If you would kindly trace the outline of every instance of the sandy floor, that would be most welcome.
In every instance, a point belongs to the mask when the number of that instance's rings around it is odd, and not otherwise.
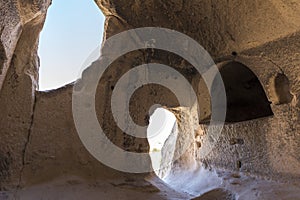
[[[9,200],[13,199],[20,200],[85,200],[83,199],[92,200],[121,200],[126,199],[130,200],[141,199],[149,199],[153,200],[160,199],[187,199],[188,197],[177,192],[167,187],[159,181],[152,180],[158,183],[155,184],[161,189],[159,189],[148,181],[139,182],[135,182],[120,180],[112,180],[108,182],[100,181],[92,182],[88,182],[79,179],[75,177],[63,178],[65,179],[57,180],[52,182],[21,189],[21,190],[5,192],[0,192],[0,200]]]
[[[79,200],[83,199],[94,200],[116,200],[129,199],[127,200],[151,199],[155,200],[164,199],[178,200],[183,199],[212,200],[300,200],[300,184],[291,184],[262,180],[239,173],[234,173],[223,171],[209,171],[195,166],[194,170],[171,174],[163,181],[156,177],[149,177],[147,180],[138,182],[131,180],[123,180],[97,181],[89,182],[73,177],[66,177],[52,182],[21,189],[16,191],[0,192],[0,200],[8,200],[12,199],[23,200],[39,200],[46,199]]]
[[[234,173],[226,171],[216,170],[209,171],[197,166],[196,166],[191,171],[174,173],[165,178],[165,182],[174,189],[179,192],[189,194],[193,198],[201,196],[203,197],[195,199],[208,199],[220,200],[225,198],[216,198],[217,194],[221,195],[227,193],[228,199],[245,200],[300,200],[300,180],[298,184],[287,183],[283,183],[272,181],[262,180],[256,177],[249,177],[242,173]],[[208,196],[214,196],[215,193],[215,198],[208,198]]]

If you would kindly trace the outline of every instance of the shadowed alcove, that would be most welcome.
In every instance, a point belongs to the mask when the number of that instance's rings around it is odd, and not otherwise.
[[[226,93],[227,101],[227,105],[226,122],[238,122],[260,118],[274,115],[270,107],[270,103],[260,82],[257,77],[248,67],[241,63],[237,62],[229,62],[221,67],[219,70],[224,83]]]
[[[284,74],[280,73],[281,74],[277,74],[271,82],[271,85],[274,87],[271,87],[271,91],[273,98],[273,103],[277,105],[290,103],[291,102],[293,97],[291,93],[290,92],[290,85],[289,80]]]

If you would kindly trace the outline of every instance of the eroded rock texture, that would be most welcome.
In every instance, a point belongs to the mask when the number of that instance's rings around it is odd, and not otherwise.
[[[0,108],[1,112],[0,123],[1,130],[0,151],[1,163],[0,178],[2,187],[8,187],[11,185],[18,186],[24,164],[24,158],[30,133],[33,115],[33,110],[35,102],[35,92],[37,84],[39,61],[37,54],[37,49],[39,34],[42,28],[50,1],[19,1],[1,1],[0,7],[1,11],[0,17],[1,53],[1,61],[0,88],[1,92],[0,97]]]
[[[175,147],[175,156],[182,146],[182,142],[187,136],[192,138],[187,152],[169,168],[170,175],[176,178],[176,174],[187,172],[197,165],[202,165],[209,168],[221,168],[233,171],[238,171],[282,181],[289,181],[296,184],[300,177],[300,122],[300,5],[298,1],[291,0],[225,1],[214,0],[210,1],[158,0],[141,1],[95,0],[98,6],[106,16],[104,40],[127,29],[150,26],[170,28],[186,34],[198,42],[210,53],[217,64],[224,80],[228,98],[226,123],[220,137],[211,152],[203,156],[202,149],[212,144],[202,141],[207,132],[207,123],[210,119],[211,111],[210,99],[203,81],[190,64],[178,56],[168,52],[150,49],[131,52],[121,57],[112,64],[99,82],[96,98],[97,119],[107,132],[107,136],[114,144],[127,151],[148,153],[149,149],[147,140],[135,138],[125,134],[116,126],[110,108],[111,94],[120,77],[129,70],[141,64],[155,62],[174,67],[190,82],[197,94],[200,109],[180,107],[176,98],[165,88],[154,85],[139,88],[133,96],[130,109],[133,120],[141,125],[147,125],[149,117],[148,110],[154,103],[162,104],[176,115],[178,120],[178,135]],[[72,180],[68,185],[81,185],[69,177],[76,177],[85,181],[98,181],[95,187],[106,198],[135,198],[142,195],[149,199],[185,199],[198,196],[194,193],[178,193],[166,186],[158,179],[148,174],[140,174],[136,175],[119,172],[102,164],[92,157],[81,143],[76,131],[72,114],[72,98],[73,84],[53,91],[43,92],[36,92],[39,62],[37,55],[38,38],[44,22],[50,1],[44,0],[0,0],[0,31],[1,38],[0,47],[0,189],[10,189],[40,185],[57,179]],[[224,195],[229,198],[234,198],[234,194],[218,188],[216,194]],[[88,72],[95,63],[82,74],[82,79],[88,79]],[[163,149],[170,161],[170,151]],[[203,197],[212,195],[216,193],[207,193]]]

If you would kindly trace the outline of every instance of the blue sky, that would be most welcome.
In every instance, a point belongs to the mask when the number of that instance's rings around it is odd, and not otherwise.
[[[77,79],[79,76],[82,69],[90,63],[86,63],[87,58],[94,52],[93,58],[89,58],[90,61],[97,58],[99,55],[99,47],[102,41],[104,24],[104,16],[93,0],[54,0],[48,11],[45,25],[40,36],[39,55],[41,63],[40,67],[39,90],[46,90],[58,88]]]

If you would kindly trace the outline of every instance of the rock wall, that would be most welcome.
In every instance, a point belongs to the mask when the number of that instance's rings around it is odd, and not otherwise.
[[[300,165],[298,153],[300,151],[299,144],[300,139],[299,126],[299,107],[298,103],[299,95],[299,74],[300,70],[299,55],[297,52],[299,48],[299,33],[297,33],[252,49],[243,52],[234,59],[243,63],[253,71],[257,76],[262,84],[270,102],[274,115],[269,117],[225,125],[218,144],[211,154],[205,158],[201,157],[201,148],[197,152],[198,156],[201,161],[214,166],[228,168],[233,170],[244,171],[257,174],[264,176],[291,179],[298,180],[300,173]],[[282,86],[273,84],[274,79],[279,76],[283,76],[284,74],[289,83],[284,94],[276,92],[276,87]],[[282,99],[279,95],[290,95],[290,101],[285,101],[278,104],[278,99]],[[200,128],[200,135],[205,133],[206,130],[205,125]],[[231,141],[237,139],[244,141],[239,144]]]
[[[299,47],[300,34],[300,4],[296,1],[279,0],[239,1],[222,1],[216,0],[208,1],[162,1],[158,0],[138,1],[97,0],[96,2],[106,16],[104,40],[122,31],[138,27],[155,26],[173,29],[189,35],[205,48],[222,68],[224,62],[236,61],[245,65],[257,76],[270,102],[273,115],[262,119],[254,119],[249,121],[226,124],[217,145],[209,155],[202,157],[201,149],[210,143],[201,143],[201,136],[206,134],[206,126],[203,120],[210,116],[210,103],[200,76],[194,73],[190,64],[178,56],[164,51],[152,50],[141,50],[128,53],[114,62],[99,83],[96,99],[96,107],[99,120],[108,132],[107,136],[118,146],[128,151],[137,152],[149,152],[147,139],[137,139],[124,134],[116,125],[109,110],[112,91],[119,78],[130,69],[138,65],[149,62],[156,62],[172,66],[179,71],[190,81],[197,92],[202,109],[198,112],[199,116],[186,116],[194,119],[195,133],[191,133],[190,123],[178,121],[181,130],[178,134],[194,135],[196,143],[190,145],[197,149],[189,151],[185,158],[181,160],[182,171],[193,159],[207,166],[226,168],[232,170],[240,170],[270,178],[299,179],[299,139],[300,61]],[[135,175],[118,172],[96,161],[87,151],[81,143],[76,132],[72,115],[72,84],[58,90],[45,92],[37,92],[38,62],[37,51],[38,37],[44,22],[49,1],[1,1],[0,28],[1,33],[0,58],[1,69],[0,78],[0,186],[5,189],[18,186],[23,187],[34,184],[42,183],[65,176],[78,176],[84,179],[99,179],[103,180],[122,179],[144,180],[146,174]],[[132,102],[131,114],[133,119],[141,125],[147,125],[149,117],[148,110],[155,103],[159,103],[174,111],[179,106],[175,97],[167,90],[155,85],[142,88],[136,92]],[[274,80],[278,74],[284,74],[289,82],[289,87],[290,101],[280,104],[278,90],[283,90],[275,87]],[[148,185],[141,187],[131,187],[152,192],[156,189]],[[88,79],[86,73],[94,67],[92,66],[83,74],[82,79]],[[187,111],[182,115],[191,115]]]
[[[0,7],[1,11],[0,18],[1,51],[0,96],[0,108],[1,112],[0,121],[1,132],[0,149],[0,182],[1,187],[19,186],[20,177],[24,166],[24,159],[25,151],[28,141],[28,137],[30,133],[33,115],[33,110],[35,102],[35,91],[37,87],[39,60],[37,55],[37,51],[39,34],[42,28],[50,1],[16,1],[1,1]]]

